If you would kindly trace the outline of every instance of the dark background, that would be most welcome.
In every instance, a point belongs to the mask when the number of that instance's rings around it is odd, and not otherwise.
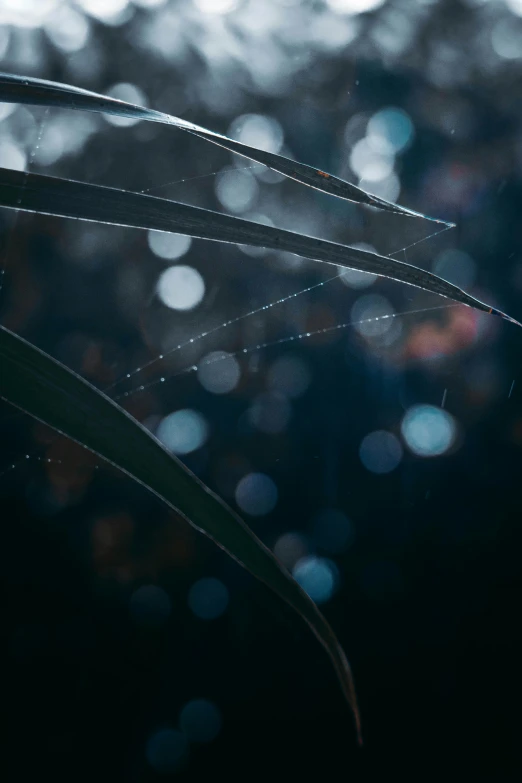
[[[32,780],[39,776],[140,781],[166,779],[249,778],[259,772],[279,778],[403,779],[518,780],[520,775],[520,662],[522,410],[519,329],[463,307],[402,316],[400,335],[387,346],[350,327],[252,352],[240,362],[241,380],[229,394],[211,394],[189,373],[129,398],[128,410],[151,426],[172,411],[190,407],[204,414],[211,434],[205,444],[182,459],[233,506],[235,485],[252,470],[270,475],[278,490],[278,503],[266,516],[242,516],[271,548],[286,532],[295,532],[309,555],[326,556],[313,533],[313,521],[324,508],[339,508],[352,524],[352,544],[331,558],[339,574],[335,595],[321,606],[352,663],[362,715],[364,747],[357,748],[352,721],[325,653],[298,617],[209,542],[128,479],[2,403],[0,465],[4,739],[2,761],[8,780]],[[205,2],[121,3],[112,16],[94,2],[42,4],[36,2],[19,12],[0,2],[2,69],[71,83],[105,93],[120,81],[137,85],[152,106],[226,133],[235,118],[252,112],[276,118],[285,134],[284,153],[359,183],[349,155],[374,113],[390,105],[406,111],[416,129],[410,144],[395,160],[399,203],[457,223],[457,228],[407,250],[407,261],[429,269],[444,249],[464,250],[474,261],[475,279],[466,289],[519,319],[522,315],[521,205],[522,201],[522,7],[515,3],[374,3],[369,13],[346,13],[349,3],[239,2],[226,13],[208,14]],[[201,305],[186,313],[166,309],[154,293],[158,276],[168,264],[152,255],[145,232],[4,212],[0,216],[5,274],[1,322],[102,387],[159,354],[168,339],[171,345],[333,275],[312,262],[296,264],[272,254],[252,259],[238,248],[196,240],[182,259],[202,274],[207,290]],[[0,165],[23,161],[32,170],[141,191],[180,178],[201,177],[153,193],[226,212],[210,173],[248,162],[173,129],[150,125],[114,127],[102,117],[19,107],[0,122]],[[350,321],[351,309],[361,294],[381,294],[398,313],[445,304],[435,296],[381,278],[363,292],[335,282],[228,327],[174,357],[167,369],[171,375],[216,350],[234,351]],[[366,210],[286,181],[260,185],[253,208],[235,214],[265,216],[278,225],[340,241],[368,243],[388,254],[433,233],[434,224]],[[147,760],[147,743],[162,728],[177,730],[180,710],[195,697],[211,700],[222,715],[221,731],[210,743],[187,742],[187,758],[177,771],[161,772]],[[290,401],[291,417],[277,433],[255,426],[247,411],[266,389],[273,361],[290,353],[309,367],[310,383],[303,395]],[[419,457],[408,448],[400,429],[405,412],[417,403],[441,407],[442,397],[460,432],[455,445],[439,457]],[[219,579],[229,589],[229,605],[221,617],[206,622],[193,615],[186,601],[191,585],[204,576]],[[403,446],[402,460],[383,475],[366,468],[360,457],[361,440],[376,429],[393,433]],[[134,613],[128,604],[137,589],[154,584],[170,598],[170,613]],[[146,372],[149,383],[166,372],[157,365]]]

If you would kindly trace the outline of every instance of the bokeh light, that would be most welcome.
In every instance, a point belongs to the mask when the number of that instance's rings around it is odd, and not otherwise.
[[[475,263],[469,254],[461,250],[455,249],[447,249],[438,254],[433,264],[433,272],[444,279],[465,290],[470,288],[474,282],[476,275],[476,268]]]
[[[32,154],[32,158],[38,165],[51,166],[65,155],[75,155],[81,152],[93,134],[97,131],[99,124],[96,115],[76,113],[72,114],[66,118],[60,115],[48,117],[39,130],[40,142]],[[74,235],[80,235],[82,231],[78,230]]]
[[[354,270],[340,269],[336,283],[325,283],[338,270],[269,249],[193,241],[187,236],[4,213],[6,229],[15,224],[1,299],[9,325],[53,352],[78,329],[82,340],[66,359],[100,388],[143,366],[114,391],[132,390],[125,406],[229,503],[234,504],[328,616],[341,641],[350,639],[352,593],[379,616],[357,640],[369,669],[358,673],[362,690],[380,661],[386,668],[400,643],[408,652],[397,669],[410,671],[412,645],[403,610],[426,580],[419,565],[419,524],[430,533],[425,542],[437,555],[437,600],[451,604],[449,613],[425,611],[413,636],[435,639],[435,659],[448,660],[443,647],[461,607],[481,600],[475,576],[452,551],[452,532],[466,519],[473,551],[489,544],[495,502],[483,502],[488,489],[501,487],[507,504],[522,438],[517,403],[516,350],[503,350],[517,334],[498,320],[405,286]],[[60,79],[100,92],[126,83],[143,94],[120,95],[338,175],[379,196],[459,224],[459,229],[423,241],[441,227],[326,197],[193,136],[143,121],[128,131],[103,115],[0,104],[0,166],[166,195],[264,223],[367,248],[424,268],[515,315],[522,277],[513,278],[519,259],[516,201],[522,169],[519,99],[521,1],[465,0],[456,10],[438,0],[411,3],[377,0],[181,0],[0,0],[0,51],[2,70]],[[73,704],[68,723],[87,727],[85,736],[40,721],[38,744],[66,760],[80,757],[87,740],[95,767],[102,771],[106,753],[115,777],[131,768],[138,777],[181,777],[190,749],[195,775],[235,738],[224,735],[222,715],[256,711],[260,682],[279,688],[280,667],[270,661],[270,621],[262,640],[249,625],[248,590],[235,605],[223,553],[206,552],[193,528],[156,512],[146,497],[128,489],[120,501],[132,514],[130,533],[94,538],[96,584],[131,633],[110,633],[115,676],[107,716],[129,742],[99,742],[104,720],[76,721]],[[52,469],[39,460],[26,471],[28,509],[64,529],[89,565],[77,525],[67,525],[67,515],[79,515],[80,534],[93,508],[119,505],[107,479],[83,483],[87,506],[76,493],[70,460],[59,455],[65,464]],[[26,644],[30,664],[50,656],[59,661],[62,629],[42,626]],[[200,288],[170,280],[165,298],[149,296],[163,271],[185,263]],[[324,713],[324,693],[315,693],[312,650],[301,661],[311,675],[306,714]],[[217,633],[215,655],[222,681],[212,685],[213,663],[201,677],[206,635]],[[222,656],[218,648],[229,630],[247,643],[249,656]],[[33,544],[24,536],[14,578],[28,580]],[[267,492],[241,484],[258,469],[273,482],[275,504]],[[86,683],[101,716],[108,678]],[[180,583],[188,621],[179,636],[175,614]],[[306,333],[369,317],[377,320],[307,338]],[[97,653],[106,654],[104,623],[95,625]],[[25,703],[34,678],[21,674],[19,702]],[[151,673],[163,696],[145,704]],[[293,756],[296,778],[311,753]],[[242,321],[233,320],[268,303],[272,306]],[[452,474],[463,491],[447,496]],[[310,291],[274,306],[275,302],[309,286]],[[347,596],[337,596],[339,568]],[[454,449],[464,431],[469,448]],[[443,406],[412,406],[420,398]],[[198,581],[203,572],[224,579]],[[214,749],[191,745],[215,740]],[[0,489],[9,493],[9,474]],[[36,550],[35,569],[44,562]]]
[[[193,0],[198,9],[204,13],[220,15],[228,13],[234,9],[238,4],[239,0]]]
[[[165,260],[175,260],[186,254],[190,249],[192,242],[192,238],[187,235],[154,231],[148,231],[148,245],[152,252],[158,257]]]
[[[365,13],[375,10],[384,4],[385,0],[326,0],[329,7],[333,10],[340,13],[355,14]]]
[[[354,269],[347,269],[343,267],[339,267],[339,273],[341,282],[349,288],[358,289],[363,289],[368,287],[374,283],[378,276],[372,273],[362,271]],[[374,253],[378,252],[373,246],[367,243],[353,243],[351,247]]]
[[[219,580],[215,578],[210,577],[208,578],[203,578],[194,583],[190,589],[188,596],[188,603],[190,608],[196,617],[203,620],[211,620],[219,618],[226,610],[229,602],[229,592],[225,585]]]
[[[492,487],[513,501],[522,431],[515,330],[484,314],[372,274],[321,265],[288,253],[236,244],[195,241],[184,235],[4,212],[5,266],[1,304],[6,323],[115,396],[127,389],[126,408],[248,520],[318,604],[334,597],[340,577],[357,583],[356,600],[385,602],[418,593],[419,521],[426,529],[450,588],[437,583],[437,598],[461,607],[458,592],[477,576],[453,580],[452,532],[468,517],[473,550],[492,540],[486,525],[499,523],[483,495]],[[438,225],[331,198],[173,127],[51,107],[0,104],[0,166],[176,198],[184,202],[389,255],[428,270],[516,316],[522,277],[517,205],[522,169],[520,92],[522,0],[409,3],[395,0],[0,0],[0,70],[59,80],[153,107],[341,177],[376,195],[459,225],[436,238]],[[26,511],[36,516],[38,536],[21,536],[19,562],[5,564],[19,585],[47,573],[41,551],[43,518],[66,531],[84,563],[93,563],[97,589],[106,594],[136,643],[129,646],[117,623],[114,652],[117,691],[132,695],[108,710],[129,748],[87,736],[93,754],[115,753],[124,772],[175,778],[186,760],[190,742],[232,742],[219,733],[232,701],[259,698],[248,668],[266,665],[266,681],[272,677],[269,637],[251,645],[247,593],[226,613],[241,577],[198,541],[198,533],[182,521],[164,518],[140,489],[120,492],[109,476],[91,481],[70,455],[38,441],[57,464],[31,458],[19,483]],[[368,625],[359,642],[370,665],[390,657],[399,637],[412,650],[401,607]],[[200,667],[206,634],[231,631],[247,640],[253,660],[216,659],[223,680],[216,689]],[[12,646],[22,657],[59,659],[60,609]],[[72,759],[76,733],[40,721],[38,743]],[[9,467],[11,435],[21,429],[24,452],[40,430],[22,418],[19,426],[7,411],[0,441]],[[93,536],[84,536],[90,514],[120,504],[129,516],[127,526],[93,524]],[[342,600],[326,608],[338,637],[349,639],[351,616]],[[440,622],[428,608],[418,630],[441,640]],[[108,679],[87,678],[100,716]],[[180,581],[186,585],[182,640],[174,622]],[[160,684],[163,698],[142,710],[151,672]],[[190,746],[196,767],[212,762],[213,749]],[[1,493],[9,497],[19,470],[1,477]],[[23,674],[19,681],[22,705],[36,680]],[[145,714],[145,733],[136,739],[135,709]],[[94,632],[105,655],[104,622]],[[451,495],[450,472],[463,490]],[[80,724],[104,731],[97,719]],[[469,448],[456,451],[464,432]],[[410,406],[419,398],[440,404]],[[305,700],[312,715],[313,687]],[[224,580],[198,578],[214,572]]]
[[[240,480],[235,491],[235,496],[236,502],[242,511],[252,516],[262,516],[267,514],[275,508],[278,498],[278,494],[277,487],[273,480],[264,473],[249,473]]]
[[[403,151],[411,144],[414,133],[413,125],[410,117],[406,112],[398,108],[391,107],[381,110],[372,116],[368,123],[367,134],[368,144],[380,153],[392,155]]]
[[[136,589],[131,596],[129,604],[129,610],[132,617],[136,624],[145,627],[159,627],[165,624],[171,612],[171,602],[169,596],[163,589],[156,585],[145,585]]]
[[[191,409],[181,409],[170,414],[163,418],[157,427],[156,436],[169,450],[176,454],[181,455],[190,453],[203,446],[208,437],[209,430],[207,422],[201,413]]]
[[[142,8],[149,9],[156,8],[164,5],[170,0],[132,0],[133,4],[137,6]]]
[[[16,104],[12,103],[2,103],[0,106],[0,122],[4,120],[10,116],[17,108]],[[2,31],[0,27],[0,37]],[[1,45],[1,38],[0,43]]]
[[[185,764],[188,758],[189,748],[187,737],[180,731],[166,728],[158,731],[149,738],[146,748],[146,757],[149,764],[155,771],[161,774],[172,774],[180,770]]]
[[[248,411],[248,417],[250,422],[256,429],[269,434],[276,434],[285,430],[288,424],[291,413],[291,407],[287,398],[283,395],[272,392],[273,393],[263,393],[257,396]]]
[[[351,310],[351,317],[355,329],[363,336],[369,338],[378,337],[384,334],[391,328],[393,321],[391,317],[394,313],[393,308],[389,300],[382,296],[377,294],[369,294],[358,297]]]
[[[105,89],[104,92],[115,99],[138,105],[147,105],[147,99],[143,91],[134,84],[126,83],[119,83]],[[112,125],[120,127],[129,127],[137,124],[141,120],[131,117],[122,117],[111,114],[103,114],[105,120]]]
[[[371,433],[366,436],[361,443],[359,451],[360,458],[364,466],[370,471],[377,474],[384,474],[393,471],[399,464],[402,458],[403,450],[400,442],[396,436],[389,432],[383,430],[379,430]]]
[[[505,18],[498,20],[492,30],[491,37],[492,46],[496,54],[500,57],[507,60],[522,59],[521,35],[522,31],[516,23],[514,24],[512,20]]]
[[[122,13],[128,9],[129,0],[76,0],[79,6],[85,11],[96,19],[108,23],[123,20]]]
[[[371,194],[388,201],[393,202],[397,202],[401,189],[400,179],[394,171],[392,171],[381,179],[368,179],[364,177],[360,178],[358,184],[360,188]]]
[[[386,149],[378,148],[367,138],[363,138],[354,145],[350,155],[350,166],[353,172],[362,180],[369,182],[377,182],[385,179],[393,172],[394,162],[393,154]]]
[[[202,300],[205,293],[205,285],[202,275],[195,269],[186,265],[178,265],[167,268],[160,276],[157,286],[158,296],[167,307],[182,311],[193,310]]]
[[[238,247],[244,254],[254,258],[262,258],[268,255],[270,251],[266,248],[253,246],[245,244],[237,244]],[[262,213],[256,212],[248,212],[242,215],[242,217],[247,220],[269,226],[274,226],[274,222],[272,220]]]
[[[252,208],[256,202],[259,191],[259,186],[256,178],[248,168],[239,169],[235,168],[229,168],[220,172],[216,177],[216,181],[215,186],[216,194],[222,206],[227,210],[238,214],[246,211]]]
[[[505,4],[512,13],[518,16],[522,16],[522,0],[504,0]]]
[[[215,351],[206,355],[199,363],[197,373],[198,379],[201,385],[208,391],[214,394],[225,394],[230,392],[235,389],[240,379],[241,373],[240,365],[235,357],[231,354],[225,351]]]
[[[181,711],[179,719],[179,724],[181,729],[191,741],[204,743],[213,741],[219,735],[222,725],[222,718],[221,713],[217,706],[212,702],[206,699],[194,699],[186,704]]]
[[[284,566],[291,571],[296,563],[309,553],[309,543],[301,533],[293,532],[283,534],[277,540],[274,547],[274,553]]]
[[[455,442],[457,431],[455,419],[446,411],[433,405],[413,405],[406,413],[401,424],[401,431],[405,442],[409,449],[415,454],[422,457],[432,457],[441,455],[448,451]]]
[[[23,150],[16,144],[8,139],[0,139],[0,167],[8,168],[19,171],[23,171],[26,169],[27,161],[27,157]]]
[[[73,8],[64,5],[56,10],[53,14],[47,21],[44,28],[47,35],[56,48],[60,51],[67,53],[71,53],[81,50],[87,43],[90,32],[90,26],[87,17],[86,17]]]
[[[282,128],[280,124],[275,118],[259,114],[246,114],[238,117],[232,122],[227,135],[249,146],[270,152],[279,153],[283,145],[284,137]]]
[[[329,560],[312,556],[300,559],[296,564],[292,572],[295,579],[315,603],[320,604],[324,603],[330,599],[334,593],[336,586],[336,570],[334,564]]]
[[[61,0],[40,0],[37,4],[33,0],[0,0],[0,23],[11,24],[29,28],[40,26],[51,14],[55,13]]]

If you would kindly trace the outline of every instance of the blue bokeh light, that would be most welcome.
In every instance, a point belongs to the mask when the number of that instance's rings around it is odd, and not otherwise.
[[[452,416],[444,410],[435,406],[427,405],[414,405],[406,413],[401,424],[401,433],[409,449],[415,454],[422,457],[431,457],[438,456],[446,452],[453,444],[456,438],[456,423]]]
[[[201,413],[191,409],[183,409],[174,412],[165,417],[160,423],[157,429],[156,436],[170,451],[181,455],[190,453],[201,447],[205,442],[208,436],[208,425]]]
[[[336,576],[336,570],[333,563],[325,559],[313,556],[309,556],[298,561],[293,570],[293,576],[303,589],[317,604],[323,603],[329,600],[332,596],[335,590]]]
[[[435,274],[463,289],[469,288],[474,283],[476,275],[476,264],[470,255],[462,250],[450,248],[443,251],[437,255],[433,265],[433,270]]]
[[[407,113],[400,108],[390,107],[379,111],[371,118],[368,124],[368,139],[370,144],[377,150],[382,152],[395,153],[401,152],[409,146],[412,140],[414,133],[414,128],[411,120]]]
[[[262,473],[249,473],[240,480],[236,488],[235,497],[237,503],[241,510],[252,516],[262,516],[271,512],[277,503],[278,495],[277,487],[272,479],[268,476]]]
[[[210,620],[220,617],[225,611],[228,605],[229,599],[229,594],[228,590],[222,582],[217,579],[211,577],[209,578],[203,578],[194,583],[190,589],[188,596],[189,607],[196,616],[201,619]]]
[[[187,703],[182,710],[180,714],[179,723],[181,729],[191,741],[204,743],[213,741],[218,735],[221,729],[222,723],[221,713],[215,704],[208,700],[204,699],[196,699]]]
[[[394,470],[399,464],[402,458],[403,450],[400,442],[396,436],[389,432],[382,430],[377,430],[367,435],[361,443],[359,451],[360,458],[364,466],[370,471],[377,474],[385,474]]]
[[[139,625],[149,627],[158,627],[164,624],[167,620],[171,612],[171,602],[167,593],[160,587],[156,585],[144,585],[135,590],[130,598],[129,607],[130,614],[135,622]]]
[[[296,532],[290,532],[284,534],[277,539],[274,546],[274,553],[284,566],[291,571],[295,564],[306,555],[309,554],[309,543],[305,537],[300,533]]]

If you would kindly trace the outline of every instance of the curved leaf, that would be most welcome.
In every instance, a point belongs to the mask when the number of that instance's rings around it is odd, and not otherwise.
[[[397,260],[355,248],[169,200],[108,187],[0,168],[0,206],[50,215],[73,218],[132,227],[180,233],[206,239],[264,247],[291,252],[309,259],[381,275],[440,295],[479,310],[497,315],[516,323],[512,318],[469,295],[456,286],[429,272]]]
[[[265,165],[289,178],[328,194],[350,201],[375,207],[393,213],[422,218],[449,226],[454,224],[427,216],[370,194],[358,187],[329,173],[289,159],[284,156],[255,148],[174,116],[72,86],[31,77],[0,73],[0,101],[91,111],[156,122],[174,126],[247,158]]]
[[[335,634],[315,604],[269,550],[234,512],[175,457],[146,429],[116,403],[81,377],[14,333],[0,326],[0,397],[84,446],[143,485],[179,513],[198,530],[209,537],[232,557],[283,599],[305,620],[327,651],[334,666],[344,694],[354,713],[359,741],[360,737],[360,720],[350,667]]]

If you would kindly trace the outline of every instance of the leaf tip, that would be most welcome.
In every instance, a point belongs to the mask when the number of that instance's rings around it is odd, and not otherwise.
[[[510,316],[499,310],[494,308],[490,308],[489,313],[500,317],[505,320],[514,324],[522,328],[522,324],[518,321]]]

